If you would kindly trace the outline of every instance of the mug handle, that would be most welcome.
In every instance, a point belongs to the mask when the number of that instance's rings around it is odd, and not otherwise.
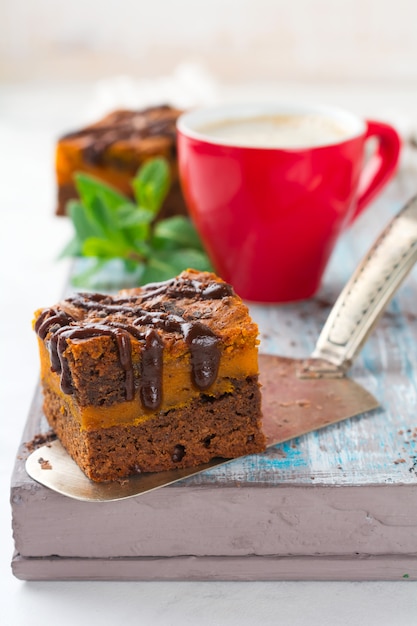
[[[399,160],[401,145],[401,140],[399,135],[393,127],[384,123],[370,120],[366,120],[367,128],[365,136],[365,140],[374,137],[377,139],[377,148],[365,165],[360,178],[359,185],[359,194],[356,209],[350,221],[352,223],[372,200],[375,196],[394,174]]]

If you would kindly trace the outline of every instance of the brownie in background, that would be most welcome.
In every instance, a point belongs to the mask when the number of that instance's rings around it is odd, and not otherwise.
[[[74,182],[74,172],[83,172],[99,178],[128,196],[133,197],[131,182],[137,171],[145,162],[154,157],[165,157],[169,163],[171,171],[171,187],[161,211],[161,217],[187,213],[178,178],[176,143],[176,121],[182,111],[167,105],[160,105],[136,111],[128,110],[117,110],[109,114],[98,122],[62,136],[57,142],[55,163],[58,192],[58,200],[56,210],[56,215],[65,215],[67,202],[78,197]]]

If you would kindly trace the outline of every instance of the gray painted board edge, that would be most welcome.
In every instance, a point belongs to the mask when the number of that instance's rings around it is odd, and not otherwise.
[[[12,564],[13,573],[17,578],[30,581],[66,580],[125,581],[213,581],[217,580],[230,581],[281,581],[285,580],[338,581],[405,581],[417,580],[417,557],[386,555],[377,556],[359,555],[344,557],[317,557],[311,556],[289,557],[262,557],[258,556],[232,557],[204,557],[186,556],[170,558],[157,558],[77,559],[55,557],[43,558],[25,558],[15,554]]]

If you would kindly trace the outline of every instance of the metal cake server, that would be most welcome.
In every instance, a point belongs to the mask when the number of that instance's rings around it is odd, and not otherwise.
[[[311,357],[304,360],[261,354],[259,360],[263,410],[263,425],[269,447],[309,432],[377,408],[379,403],[367,390],[346,376],[347,371],[360,351],[388,303],[417,260],[417,195],[393,218],[366,255],[339,296],[323,328]],[[57,440],[32,452],[26,461],[26,471],[34,480],[59,493],[80,500],[97,502],[112,501],[136,496],[194,475],[211,468],[230,462],[224,459],[214,459],[210,463],[191,468],[144,474],[111,483],[94,483],[88,479]]]

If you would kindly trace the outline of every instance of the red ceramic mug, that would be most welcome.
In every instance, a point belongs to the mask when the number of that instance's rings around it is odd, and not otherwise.
[[[267,303],[291,302],[311,297],[319,289],[325,268],[339,235],[350,225],[394,174],[399,159],[400,139],[395,129],[386,124],[362,119],[350,113],[329,107],[301,107],[273,104],[226,105],[195,110],[181,115],[177,123],[179,169],[182,188],[190,212],[217,273],[233,285],[236,291],[245,300]],[[376,139],[376,147],[371,156],[365,160],[365,144],[370,137]]]

